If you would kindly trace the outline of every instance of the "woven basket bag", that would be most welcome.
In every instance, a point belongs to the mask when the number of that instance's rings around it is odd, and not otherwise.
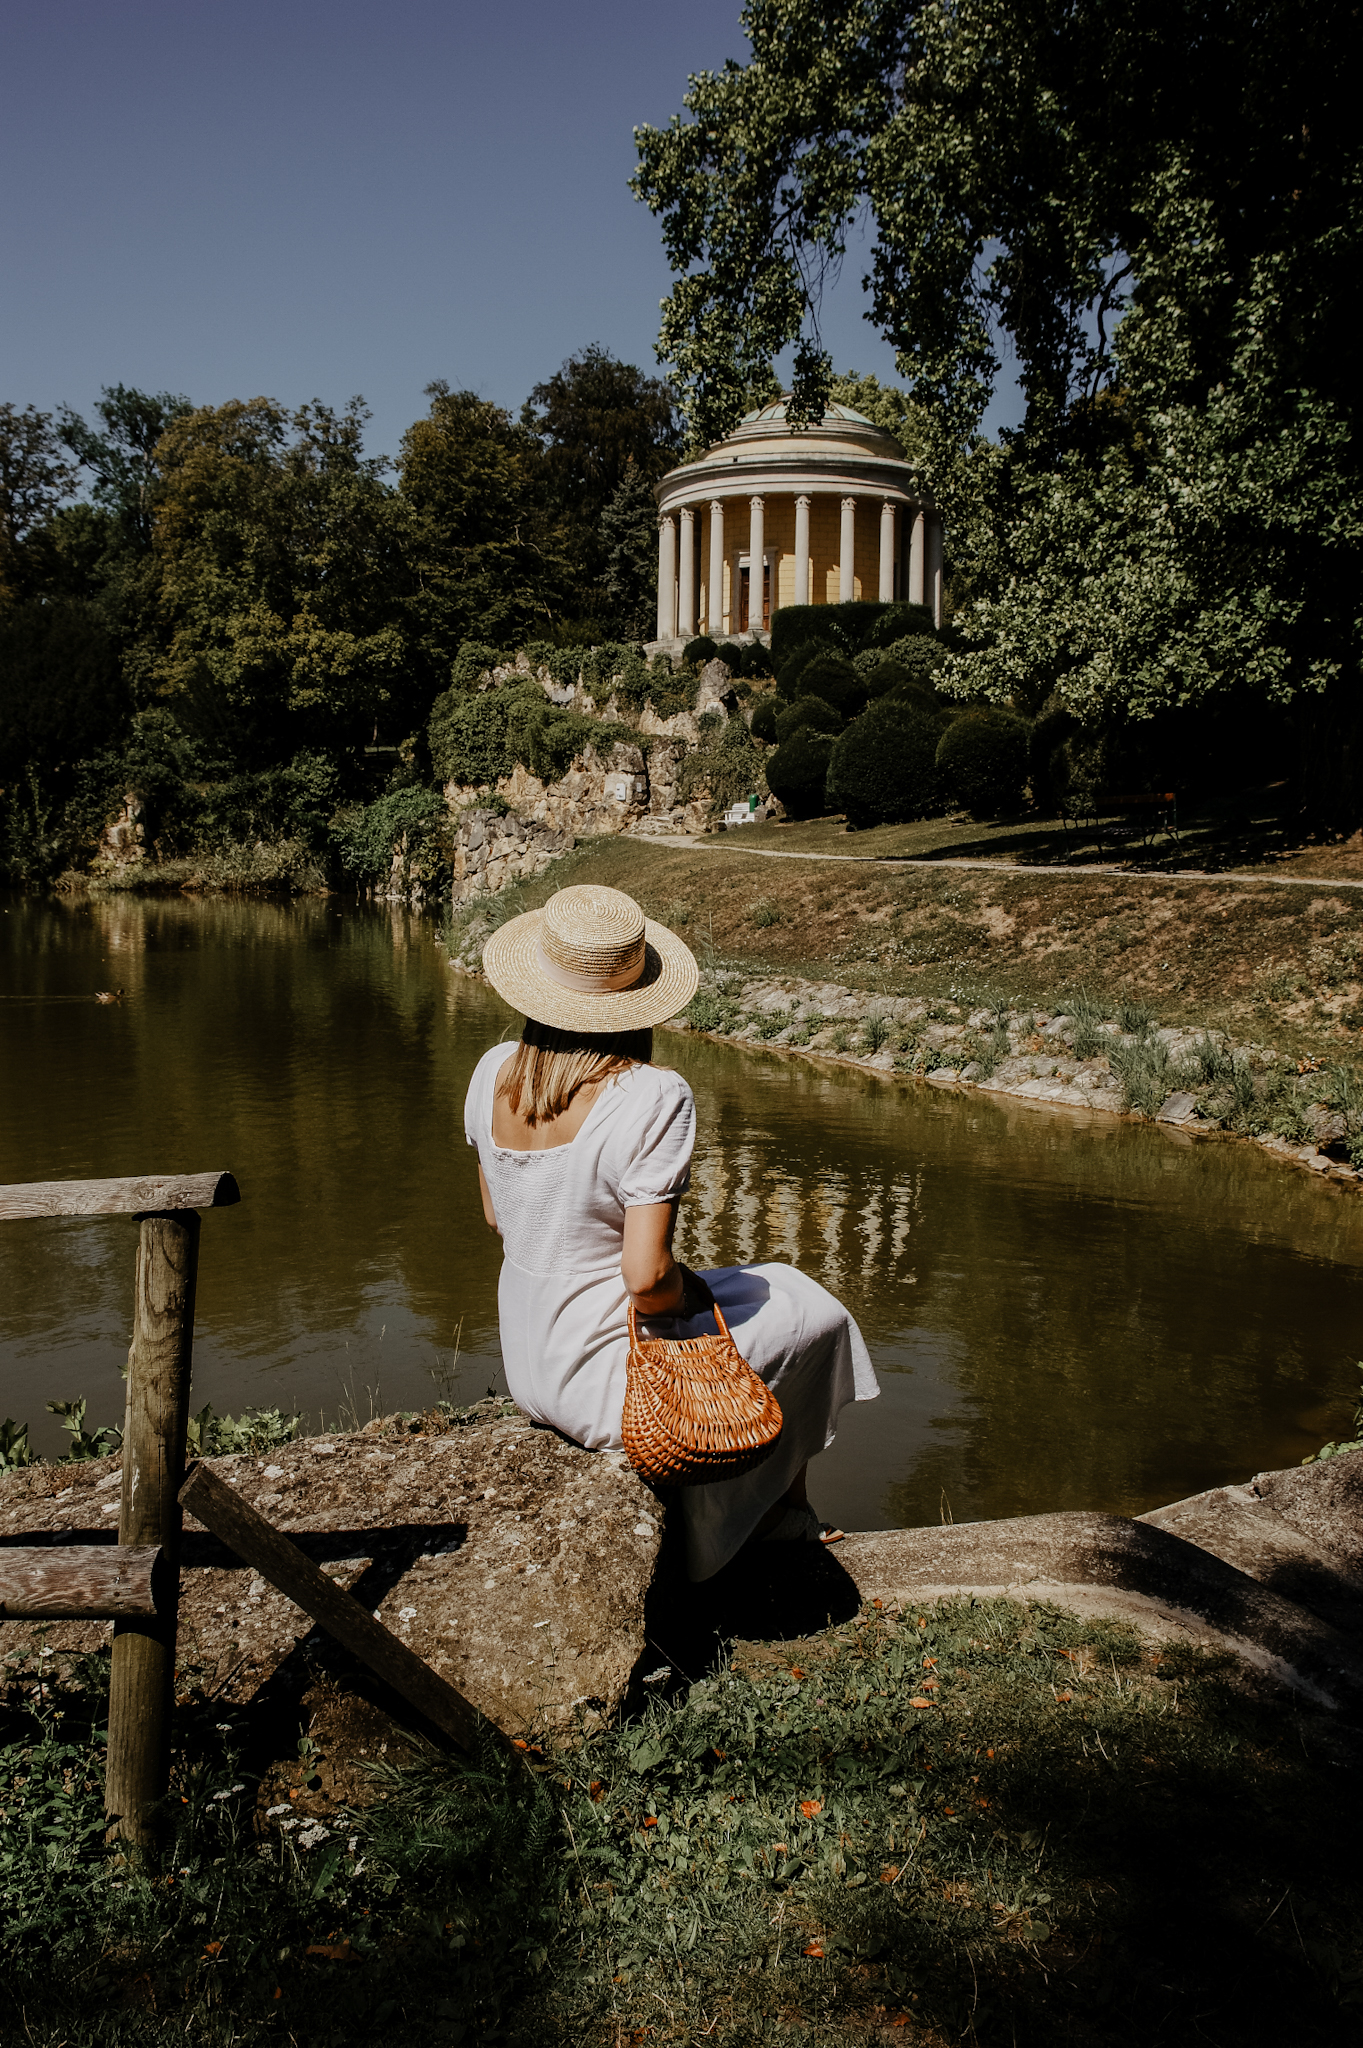
[[[731,1336],[718,1303],[714,1304],[717,1334],[684,1340],[641,1338],[633,1305],[629,1309],[629,1348],[622,1442],[633,1467],[643,1478],[664,1486],[679,1486],[738,1476],[761,1463],[775,1449],[784,1422],[775,1396],[743,1358]]]

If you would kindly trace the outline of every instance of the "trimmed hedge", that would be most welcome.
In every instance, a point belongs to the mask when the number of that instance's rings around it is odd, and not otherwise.
[[[834,743],[831,738],[801,728],[773,753],[766,762],[767,785],[793,819],[820,816],[825,808],[825,786]]]
[[[1018,810],[1022,803],[1029,770],[1030,729],[1024,721],[998,707],[984,707],[965,711],[954,719],[942,736],[935,759],[946,790],[978,818],[990,818]]]
[[[899,638],[916,635],[935,636],[936,630],[931,609],[925,605],[900,602],[886,607],[865,633],[861,642],[862,648],[891,647]]]
[[[840,713],[824,699],[811,695],[802,695],[795,703],[781,711],[775,718],[775,735],[778,742],[783,743],[794,733],[803,728],[820,733],[835,734],[841,730],[843,723]]]
[[[817,639],[852,653],[864,643],[870,631],[887,611],[911,610],[916,608],[892,606],[878,602],[862,600],[836,604],[793,606],[778,610],[771,622],[771,657],[777,669],[797,647]]]
[[[844,811],[850,824],[859,829],[932,815],[942,808],[941,780],[936,764],[943,719],[922,705],[890,695],[874,703],[841,734],[833,748],[828,769],[827,795],[830,808]]]
[[[720,650],[716,642],[706,634],[691,639],[682,650],[682,661],[684,665],[694,664],[702,666],[719,657]]]

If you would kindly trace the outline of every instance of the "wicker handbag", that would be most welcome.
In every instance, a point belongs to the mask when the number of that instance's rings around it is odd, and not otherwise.
[[[759,1464],[774,1450],[784,1425],[779,1402],[738,1351],[717,1302],[712,1304],[718,1334],[685,1340],[641,1338],[632,1302],[629,1309],[629,1348],[622,1442],[633,1467],[644,1478],[662,1486],[679,1486],[738,1476]]]

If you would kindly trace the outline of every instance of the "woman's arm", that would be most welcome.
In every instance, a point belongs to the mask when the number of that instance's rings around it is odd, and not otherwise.
[[[705,1283],[676,1262],[671,1251],[677,1213],[676,1201],[628,1207],[625,1212],[621,1274],[637,1312],[644,1317],[673,1315],[684,1309],[687,1314],[697,1314],[712,1299]]]
[[[500,1230],[491,1195],[481,1163],[477,1166],[483,1210],[487,1224],[495,1232],[500,1235]]]

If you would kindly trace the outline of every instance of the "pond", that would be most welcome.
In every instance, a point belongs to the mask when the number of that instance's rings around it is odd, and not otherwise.
[[[1127,1514],[1300,1457],[1347,1424],[1363,1330],[1363,1210],[1347,1192],[1280,1167],[1253,1147],[962,1094],[666,1031],[656,1048],[695,1088],[701,1133],[680,1243],[693,1264],[790,1259],[840,1294],[860,1321],[882,1379],[881,1400],[846,1412],[838,1443],[813,1469],[814,1503],[846,1527],[871,1528],[1085,1507]],[[462,1124],[462,1096],[477,1056],[516,1022],[491,992],[452,973],[428,918],[323,899],[283,904],[181,898],[18,900],[0,908],[0,1182],[233,1169],[244,1193],[241,1207],[204,1217],[195,1359],[195,1407],[293,1406],[331,1421],[502,1388],[495,1315],[498,1248],[484,1227]],[[86,1395],[89,1423],[121,1420],[135,1231],[128,1219],[7,1224],[0,1228],[0,1415],[30,1420],[34,1444],[53,1454],[66,1442],[44,1403]],[[99,1006],[94,992],[122,988],[122,1002]]]

